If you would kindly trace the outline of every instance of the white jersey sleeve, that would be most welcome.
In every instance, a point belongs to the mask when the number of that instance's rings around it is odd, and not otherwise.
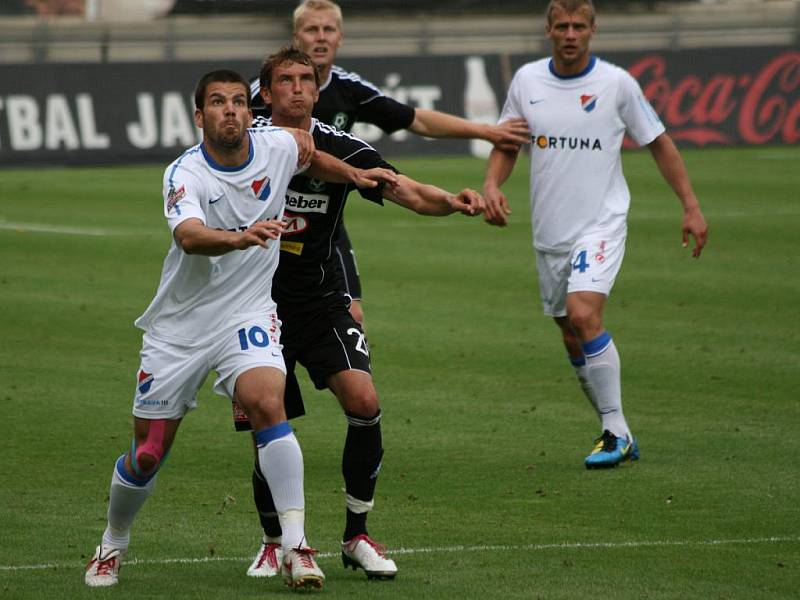
[[[168,166],[164,173],[163,182],[164,215],[172,232],[183,221],[193,218],[201,220],[206,225],[206,214],[203,208],[203,202],[205,198],[204,187],[200,179],[187,169],[182,158]]]
[[[498,123],[502,123],[512,119],[523,118],[526,116],[522,109],[520,101],[521,86],[520,79],[521,79],[519,70],[513,78],[508,90],[507,95]]]
[[[618,109],[620,116],[626,127],[627,132],[634,141],[640,146],[648,144],[664,132],[665,128],[655,111],[646,99],[637,81],[627,72],[622,69],[618,69],[620,78],[619,85]]]

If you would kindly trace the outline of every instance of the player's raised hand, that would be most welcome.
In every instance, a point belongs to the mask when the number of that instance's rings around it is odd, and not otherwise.
[[[512,119],[491,127],[489,141],[496,147],[502,150],[509,151],[518,151],[521,145],[526,144],[530,142],[530,131],[526,120],[522,118]]]
[[[484,219],[487,223],[497,226],[505,226],[508,222],[508,216],[511,212],[508,201],[502,191],[497,186],[484,186],[482,194],[485,203],[485,207],[483,211]]]
[[[483,212],[485,205],[484,200],[480,194],[474,190],[466,188],[456,195],[452,196],[450,202],[452,209],[468,216],[475,216]]]
[[[690,234],[695,240],[695,244],[692,250],[692,257],[699,258],[708,238],[708,227],[701,211],[699,207],[684,212],[682,223],[682,243],[683,247],[688,247]]]
[[[384,183],[396,188],[399,182],[398,175],[392,170],[384,168],[373,168],[371,169],[355,169],[351,180],[354,185],[359,188],[371,188],[375,187],[381,183]]]
[[[291,134],[292,134],[295,139],[298,149],[298,166],[304,166],[310,163],[314,155],[315,147],[312,135],[307,131],[299,129],[286,127],[285,130]]]
[[[269,240],[278,240],[285,227],[285,223],[281,220],[272,219],[272,220],[259,221],[250,226],[247,230],[241,232],[241,244],[240,249],[244,249],[256,245],[267,247]]]

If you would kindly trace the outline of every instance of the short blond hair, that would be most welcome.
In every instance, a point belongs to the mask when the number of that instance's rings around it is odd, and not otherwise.
[[[593,25],[596,17],[596,11],[592,0],[550,0],[545,13],[548,25],[552,25],[552,14],[555,8],[559,8],[565,12],[570,14],[575,12],[584,6],[588,6],[590,13],[590,24]]]
[[[339,5],[329,0],[305,0],[294,10],[293,17],[293,29],[295,33],[298,31],[299,23],[307,11],[314,10],[319,11],[326,10],[330,10],[334,11],[339,29],[342,30],[343,20],[342,12]]]

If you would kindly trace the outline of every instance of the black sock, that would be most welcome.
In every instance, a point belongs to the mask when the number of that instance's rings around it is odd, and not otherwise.
[[[380,423],[381,415],[379,410],[376,415],[366,418],[349,413],[345,413],[348,423],[348,429],[342,461],[342,468],[347,494],[364,502],[372,502],[383,455]],[[348,540],[359,534],[367,534],[366,523],[368,512],[355,513],[348,509],[346,517],[346,526],[343,539]]]
[[[346,526],[343,537],[343,541],[347,541],[360,534],[368,535],[366,523],[368,513],[354,513],[348,509],[346,512]]]

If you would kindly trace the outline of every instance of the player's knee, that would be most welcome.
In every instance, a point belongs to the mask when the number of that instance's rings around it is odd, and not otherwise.
[[[144,476],[148,476],[153,474],[158,470],[163,456],[155,452],[151,453],[146,451],[142,452],[137,450],[134,469],[137,475]]]
[[[345,402],[345,410],[350,414],[366,418],[374,416],[380,409],[379,402],[376,390],[370,386],[369,388],[361,389],[355,393],[349,394]]]
[[[595,329],[599,326],[600,320],[595,311],[588,307],[578,306],[569,313],[568,318],[571,329],[575,331],[580,337],[583,332]]]
[[[167,451],[165,440],[165,421],[161,420],[155,420],[150,423],[147,434],[144,441],[135,443],[133,451],[131,455],[131,461],[134,473],[140,477],[146,477],[154,475],[160,467],[166,455]]]

